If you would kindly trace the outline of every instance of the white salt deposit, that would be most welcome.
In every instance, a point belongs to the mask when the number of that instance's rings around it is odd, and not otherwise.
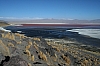
[[[9,30],[7,30],[1,27],[0,26],[0,30],[2,30],[6,32],[12,32]]]
[[[78,32],[78,33],[83,35],[87,35],[91,37],[98,38],[100,39],[100,29],[74,29],[70,30],[66,30],[69,31],[74,32]]]

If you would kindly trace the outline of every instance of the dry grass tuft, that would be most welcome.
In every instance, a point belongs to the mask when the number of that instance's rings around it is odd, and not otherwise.
[[[28,66],[32,66],[31,63],[28,63]]]
[[[56,54],[55,53],[55,57],[58,58]]]
[[[67,48],[63,48],[64,52],[65,51],[69,50]]]
[[[14,44],[10,43],[6,46],[11,47],[9,46],[14,47]]]
[[[33,38],[33,40],[41,41],[40,40],[40,38]]]
[[[29,41],[28,44],[31,45],[32,45],[32,41]]]
[[[57,58],[53,56],[52,57],[51,56],[52,60],[56,62],[57,60]]]
[[[34,59],[34,55],[31,56],[31,61],[34,61],[35,57]]]
[[[30,45],[28,45],[24,48],[27,50],[32,46]]]
[[[18,42],[17,43],[17,44],[21,44],[23,42],[20,41]]]
[[[20,41],[21,39],[21,34],[17,33],[15,33],[15,37],[16,36],[20,37]]]
[[[8,38],[9,40],[10,36],[10,33],[8,32],[9,33],[5,34],[4,38]]]
[[[13,33],[12,34],[8,32],[8,33],[4,35],[6,36],[3,35],[4,38],[9,38],[7,39],[15,40],[15,37]]]
[[[4,33],[2,33],[2,38],[4,38]]]
[[[38,46],[35,44],[34,43],[34,48],[37,50],[39,50]]]
[[[14,34],[11,34],[11,38],[9,39],[15,40],[15,38]]]
[[[52,60],[56,62],[57,60],[57,55],[55,53],[55,56],[51,56],[51,58],[54,59]]]
[[[83,65],[87,66],[88,62],[88,60],[85,60],[81,63],[83,63]]]
[[[55,48],[57,52],[60,52],[60,49],[58,47],[54,46],[51,47]]]
[[[15,33],[15,35],[20,37],[21,35],[19,33]]]
[[[27,36],[22,35],[24,34],[15,33],[16,36],[20,37],[20,40],[26,37]]]
[[[34,55],[31,56],[31,54],[29,50],[26,50],[27,55],[30,61],[34,61]]]
[[[0,52],[5,56],[10,56],[9,48],[1,41],[3,40],[0,40]]]
[[[33,43],[36,44],[35,40]]]
[[[45,61],[47,61],[47,58],[45,54],[40,51],[39,54],[40,58]]]
[[[30,56],[31,56],[31,54],[29,50],[26,50],[27,55]]]
[[[68,65],[70,65],[71,61],[70,58],[63,55],[62,56],[63,60],[65,60]]]
[[[23,34],[21,34],[21,38],[23,39],[27,37],[28,36],[26,36]]]

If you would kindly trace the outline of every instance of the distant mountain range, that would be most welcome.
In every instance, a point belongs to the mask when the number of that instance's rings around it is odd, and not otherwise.
[[[80,20],[76,19],[72,20],[62,19],[40,19],[26,20],[17,20],[14,19],[10,20],[6,20],[7,22],[13,24],[17,24],[30,23],[60,23],[73,24],[100,24],[100,19],[90,20]]]

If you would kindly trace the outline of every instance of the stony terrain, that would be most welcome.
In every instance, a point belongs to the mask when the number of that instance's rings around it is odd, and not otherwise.
[[[21,34],[8,32],[0,31],[0,66],[100,66],[100,53],[99,51],[95,52],[82,48],[81,46],[85,45],[83,44],[79,45],[80,43],[70,40],[56,39],[46,39],[39,37],[28,37]]]

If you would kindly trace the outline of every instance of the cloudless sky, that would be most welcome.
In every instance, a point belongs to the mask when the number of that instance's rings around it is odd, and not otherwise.
[[[99,19],[100,17],[100,0],[0,0],[0,17],[12,17],[21,18],[25,17],[34,18],[54,18],[59,19],[61,18],[70,19],[68,18],[73,19],[88,19],[86,20]]]

